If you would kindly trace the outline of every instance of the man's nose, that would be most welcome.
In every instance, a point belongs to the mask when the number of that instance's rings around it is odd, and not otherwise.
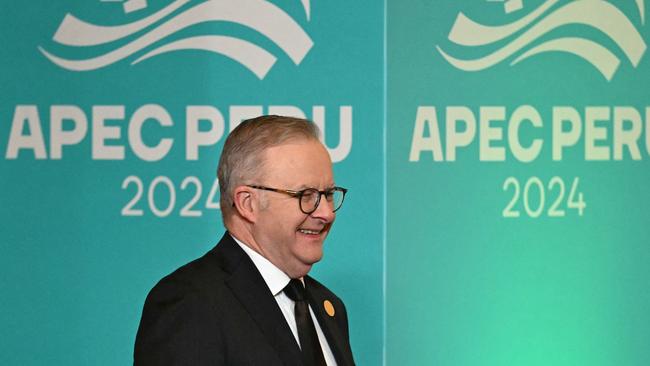
[[[315,218],[319,218],[329,222],[333,221],[335,217],[334,206],[333,208],[334,203],[327,200],[325,194],[321,193],[320,201],[314,212],[310,215]]]

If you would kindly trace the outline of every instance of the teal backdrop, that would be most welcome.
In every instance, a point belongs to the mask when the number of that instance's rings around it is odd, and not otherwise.
[[[387,216],[387,365],[649,365],[650,295],[648,284],[650,253],[647,209],[650,196],[648,188],[650,73],[646,44],[649,36],[645,1],[508,1],[388,1],[387,14]]]
[[[647,5],[644,0],[599,1],[537,0],[407,1],[213,0],[66,1],[0,4],[0,273],[0,365],[120,365],[132,363],[133,344],[146,293],[163,276],[212,248],[223,233],[215,170],[226,134],[243,119],[269,113],[303,116],[319,123],[333,160],[337,184],[350,189],[326,245],[324,258],[311,273],[345,299],[350,319],[352,348],[358,365],[650,365],[650,287],[650,233],[648,229],[650,122]]]
[[[0,140],[0,193],[0,293],[0,365],[124,365],[132,363],[133,345],[146,293],[161,277],[212,248],[224,232],[219,210],[213,207],[220,197],[211,195],[220,151],[229,129],[242,119],[268,113],[292,114],[322,121],[326,145],[332,149],[336,182],[350,191],[327,243],[324,258],[311,273],[345,299],[352,327],[351,338],[358,364],[381,364],[382,352],[382,225],[383,215],[382,108],[383,6],[342,2],[276,1],[212,1],[208,6],[202,1],[130,1],[131,6],[147,6],[134,10],[124,2],[89,1],[1,3]],[[169,151],[147,151],[165,141],[173,143]],[[91,26],[119,26],[127,24],[132,28],[103,28],[96,32]],[[154,50],[161,54],[134,63]],[[87,25],[69,22],[72,15]]]

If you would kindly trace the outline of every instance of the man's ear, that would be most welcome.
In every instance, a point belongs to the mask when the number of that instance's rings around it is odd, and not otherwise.
[[[233,192],[233,201],[235,208],[239,214],[241,216],[248,221],[252,222],[256,221],[257,212],[259,208],[255,199],[255,192],[250,187],[242,185],[235,188]]]

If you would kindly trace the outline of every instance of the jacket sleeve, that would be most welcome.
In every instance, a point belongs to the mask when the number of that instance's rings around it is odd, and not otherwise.
[[[188,283],[165,278],[152,289],[146,299],[141,320],[136,338],[134,354],[134,365],[142,366],[155,365],[225,365],[225,352],[215,312],[211,308],[210,302]]]

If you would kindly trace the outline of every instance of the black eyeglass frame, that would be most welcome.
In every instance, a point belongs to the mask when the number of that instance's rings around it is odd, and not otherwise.
[[[331,192],[338,191],[342,192],[343,196],[340,203],[338,207],[334,208],[333,212],[335,212],[341,208],[345,199],[346,194],[348,190],[345,188],[336,186],[325,190],[319,190],[315,188],[307,188],[299,191],[274,188],[258,185],[246,185],[251,188],[258,189],[280,193],[286,194],[290,196],[298,199],[300,209],[303,213],[308,215],[314,212],[318,207],[321,201],[321,196],[325,195],[327,198],[327,194]],[[310,211],[305,210],[302,206],[302,198],[305,193],[310,191],[318,193],[317,199],[315,204],[312,210]]]

